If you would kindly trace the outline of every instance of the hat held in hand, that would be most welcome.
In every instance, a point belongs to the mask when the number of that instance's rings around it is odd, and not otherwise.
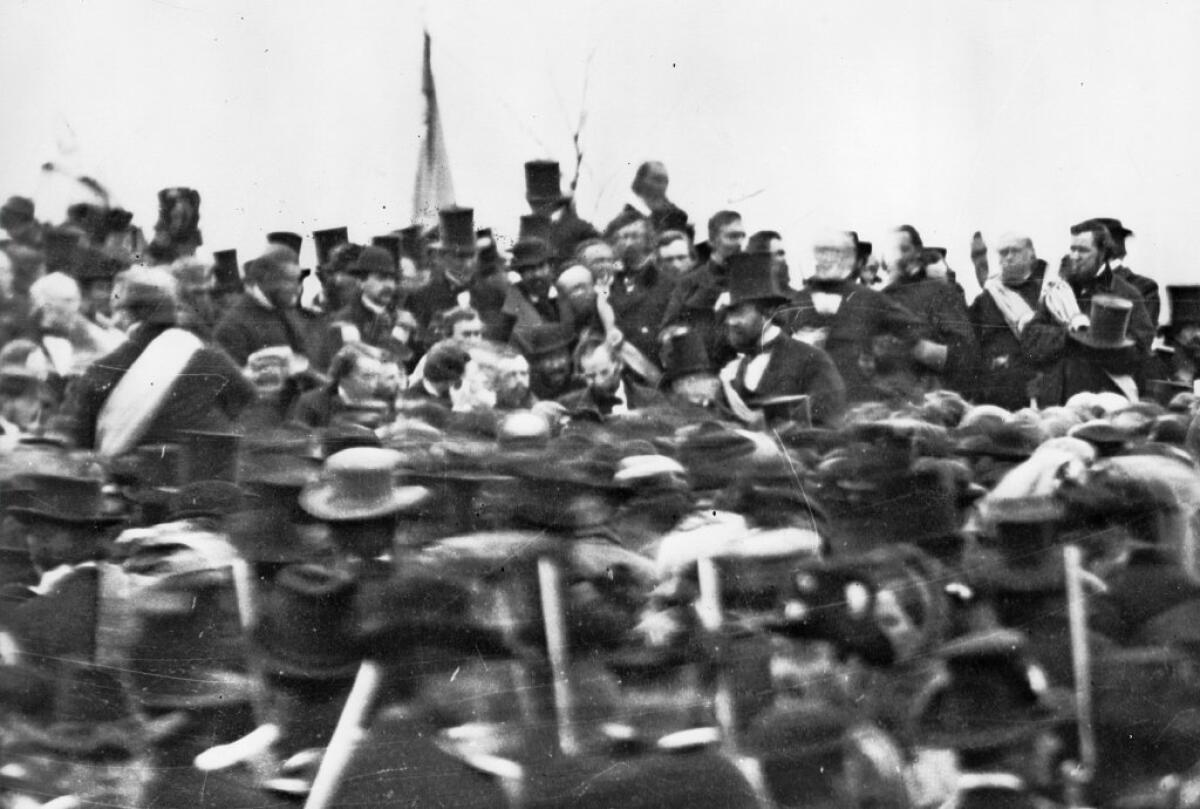
[[[1128,337],[1127,332],[1133,306],[1131,301],[1116,296],[1106,295],[1098,295],[1093,298],[1089,318],[1091,323],[1086,329],[1069,332],[1072,338],[1094,349],[1109,350],[1126,348],[1134,345],[1134,340]]]

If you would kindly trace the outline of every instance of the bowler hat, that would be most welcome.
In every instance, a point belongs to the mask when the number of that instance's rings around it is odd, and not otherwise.
[[[22,505],[9,506],[6,512],[23,521],[36,520],[60,524],[105,526],[120,522],[124,519],[123,515],[108,513],[104,508],[100,480],[70,476],[63,474],[30,473],[22,476],[12,487],[26,493],[20,500]]]
[[[388,250],[378,246],[364,247],[351,268],[351,273],[357,276],[364,277],[374,274],[393,276],[398,274],[397,264]]]
[[[761,302],[765,304],[778,305],[786,303],[789,299],[787,295],[778,285],[776,274],[772,272],[770,255],[763,253],[738,253],[728,259],[728,268],[730,303],[733,307],[748,302]]]
[[[514,340],[523,356],[530,360],[560,351],[568,351],[572,340],[572,335],[569,329],[558,323],[538,324],[528,329],[519,331],[514,333]]]
[[[536,239],[548,243],[550,239],[552,228],[551,220],[546,216],[539,214],[525,214],[520,217],[520,221],[517,241],[521,242]]]
[[[236,249],[216,250],[213,254],[213,261],[214,293],[218,294],[242,292],[243,287],[242,278]]]
[[[290,248],[298,257],[303,243],[303,238],[299,233],[278,231],[267,234],[267,243],[271,245],[280,245]]]
[[[530,203],[547,202],[556,202],[565,199],[561,189],[561,172],[558,162],[546,160],[533,160],[525,163],[525,174],[526,198]]]
[[[513,246],[511,264],[512,268],[518,271],[538,267],[550,261],[550,254],[546,243],[540,240],[533,240],[519,241]]]
[[[1065,702],[1049,691],[1045,673],[1026,655],[1024,635],[1010,630],[996,630],[959,639],[944,646],[939,653],[946,668],[946,677],[935,680],[916,702],[916,722],[918,739],[927,746],[960,750],[989,749],[1019,742],[1070,718],[1071,713]]]
[[[345,521],[373,519],[409,510],[423,502],[430,495],[427,489],[414,486],[398,486],[394,484],[394,476],[403,456],[397,451],[383,448],[357,447],[339,452],[328,459],[318,480],[306,486],[300,496],[300,504],[305,511],[319,519],[329,521]]]
[[[357,584],[350,573],[314,564],[296,564],[283,568],[266,597],[261,619],[252,633],[252,639],[263,661],[267,674],[315,680],[344,679],[353,675],[361,659],[358,650]]]
[[[439,242],[442,249],[450,249],[475,252],[474,212],[472,208],[453,206],[439,211]]]
[[[679,378],[692,374],[703,373],[711,373],[712,369],[703,337],[699,332],[692,329],[683,328],[664,336],[660,351],[660,356],[663,367],[663,384],[669,384]]]
[[[372,247],[383,248],[392,256],[393,263],[398,270],[400,259],[402,253],[401,240],[400,236],[388,234],[372,237],[371,243]]]
[[[333,228],[318,230],[312,233],[318,266],[324,266],[329,260],[331,252],[335,247],[349,242],[348,228],[343,226]]]
[[[1126,335],[1134,303],[1126,299],[1110,295],[1097,295],[1092,300],[1090,312],[1090,324],[1086,329],[1068,332],[1072,338],[1094,349],[1106,350],[1123,349],[1134,345],[1135,341]]]
[[[1169,303],[1170,317],[1169,329],[1174,332],[1183,327],[1200,325],[1200,285],[1184,285],[1178,286],[1168,285],[1166,291]]]

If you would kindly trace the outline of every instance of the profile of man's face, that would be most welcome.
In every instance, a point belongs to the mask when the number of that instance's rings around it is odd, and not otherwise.
[[[1025,238],[1013,237],[1001,240],[997,251],[1000,259],[1002,284],[1013,286],[1022,283],[1029,278],[1035,257],[1032,246]]]
[[[713,254],[723,260],[742,251],[746,235],[741,219],[736,219],[720,228],[711,241]]]
[[[729,341],[733,348],[739,352],[746,352],[758,346],[760,340],[767,321],[765,316],[755,303],[749,302],[737,305],[729,309],[726,316],[726,328]]]

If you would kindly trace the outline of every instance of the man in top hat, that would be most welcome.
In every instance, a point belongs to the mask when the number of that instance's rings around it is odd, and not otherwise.
[[[1161,307],[1158,283],[1149,277],[1135,273],[1125,263],[1126,253],[1126,239],[1134,235],[1133,231],[1124,226],[1119,219],[1108,217],[1097,217],[1096,220],[1108,229],[1113,243],[1113,251],[1109,261],[1109,265],[1114,274],[1134,287],[1142,296],[1152,323],[1158,324]]]
[[[479,313],[487,328],[485,336],[494,340],[502,330],[503,317],[501,313],[506,296],[506,285],[502,276],[480,277],[478,272],[473,208],[451,207],[439,212],[439,240],[431,249],[434,271],[428,284],[412,292],[402,306],[414,315],[421,331],[420,340],[426,347],[435,341],[430,332],[436,325],[440,314],[457,306],[470,306]]]
[[[624,364],[618,352],[606,341],[595,338],[582,342],[575,352],[576,363],[582,376],[587,382],[587,388],[563,396],[558,400],[573,416],[590,414],[603,419],[609,416],[627,414],[636,409],[664,403],[666,399],[658,391],[638,384],[626,375]]]
[[[1009,232],[1001,236],[996,249],[1000,258],[1000,273],[997,278],[985,279],[980,294],[971,305],[969,312],[980,346],[980,370],[974,387],[975,399],[980,403],[995,404],[1010,410],[1016,410],[1026,406],[1030,399],[1030,386],[1038,371],[1021,348],[1021,336],[1036,312],[1046,269],[1045,262],[1037,258],[1032,241],[1027,235]]]
[[[251,354],[266,347],[285,346],[307,363],[309,353],[303,326],[296,311],[300,287],[300,270],[296,253],[287,246],[274,246],[246,265],[245,293],[226,312],[214,331],[214,341],[240,365],[244,365]]]
[[[526,333],[517,336],[515,346],[527,360],[530,370],[530,390],[540,400],[557,399],[566,394],[576,385],[572,372],[572,360],[571,355],[572,335],[568,328],[560,324],[553,323],[535,326]]]
[[[1044,374],[1036,399],[1041,406],[1062,404],[1077,392],[1111,391],[1135,400],[1155,330],[1139,291],[1114,274],[1109,264],[1113,249],[1108,228],[1093,219],[1072,226],[1071,254],[1060,270],[1060,277],[1048,282],[1036,313],[1021,335],[1022,350]],[[1093,314],[1103,317],[1103,323],[1092,323]],[[1093,303],[1097,296],[1106,299],[1097,308]],[[1112,298],[1123,299],[1127,304],[1113,304]]]
[[[119,456],[146,442],[172,442],[182,430],[203,429],[228,432],[240,412],[255,399],[255,390],[225,352],[208,346],[193,334],[176,327],[175,312],[177,297],[175,281],[166,268],[137,268],[130,270],[122,286],[119,306],[129,325],[127,342],[91,365],[74,390],[67,409],[77,446],[96,449],[107,458]]]
[[[572,197],[563,194],[561,188],[561,171],[557,161],[535,160],[525,163],[526,199],[533,213],[550,219],[550,231],[547,245],[553,262],[557,264],[568,259],[580,242],[600,235],[593,226],[579,217],[575,211]]]
[[[768,254],[736,254],[729,259],[730,303],[725,325],[728,342],[741,356],[727,364],[720,373],[723,403],[742,421],[756,424],[761,414],[761,402],[774,397],[800,395],[809,397],[812,424],[820,426],[837,424],[845,407],[845,385],[831,358],[821,349],[793,339],[773,320],[777,311],[788,304],[788,298],[775,282]]]
[[[394,361],[406,361],[411,354],[410,341],[414,336],[395,314],[394,307],[398,293],[399,269],[391,254],[384,247],[364,247],[350,270],[359,280],[360,290],[359,296],[332,315],[320,356],[331,358],[343,345],[359,342],[384,350]]]
[[[921,319],[926,329],[925,339],[915,345],[912,356],[922,371],[925,384],[932,388],[942,387],[966,393],[974,382],[978,359],[978,345],[971,325],[962,293],[957,287],[930,274],[929,268],[942,259],[937,251],[926,251],[919,243],[913,250],[915,229],[906,226],[897,231],[901,254],[891,281],[883,293]]]
[[[706,349],[716,370],[727,363],[736,353],[728,343],[725,327],[725,318],[729,302],[730,258],[741,252],[746,235],[740,214],[733,211],[719,211],[710,218],[708,224],[708,235],[711,252],[708,259],[679,280],[670,298],[661,326],[684,325],[704,335]]]
[[[848,232],[834,232],[818,239],[814,246],[815,272],[804,283],[802,289],[793,295],[791,303],[780,316],[781,325],[794,338],[824,350],[833,361],[846,386],[847,402],[867,401],[879,398],[874,379],[875,363],[873,348],[876,338],[891,337],[909,347],[915,346],[925,335],[925,327],[916,316],[884,294],[855,282],[854,271],[857,254],[853,237]]]
[[[502,342],[508,342],[519,332],[526,332],[533,326],[546,323],[569,322],[571,318],[565,301],[551,294],[555,278],[551,264],[552,258],[547,244],[537,238],[517,242],[513,248],[510,266],[520,277],[520,281],[508,288],[501,311],[501,326],[497,338]]]

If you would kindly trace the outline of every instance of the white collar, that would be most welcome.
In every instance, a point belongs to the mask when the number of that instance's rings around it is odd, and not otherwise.
[[[988,788],[998,788],[1018,791],[1027,788],[1024,780],[1013,774],[1000,772],[978,773],[964,772],[958,774],[956,782],[956,790],[968,790]]]
[[[383,314],[385,310],[384,306],[376,304],[369,300],[364,293],[361,297],[361,302],[366,309],[376,315]]]
[[[781,328],[776,323],[770,323],[763,331],[760,340],[760,346],[762,346],[770,343],[780,336],[782,332]]]
[[[634,194],[628,203],[628,205],[645,218],[649,219],[652,212],[650,208],[640,196]]]
[[[252,285],[246,287],[246,294],[260,306],[268,310],[275,310],[275,306],[270,302],[259,287]]]
[[[1108,265],[1114,269],[1121,268],[1125,267],[1123,258],[1113,258],[1108,261]]]

